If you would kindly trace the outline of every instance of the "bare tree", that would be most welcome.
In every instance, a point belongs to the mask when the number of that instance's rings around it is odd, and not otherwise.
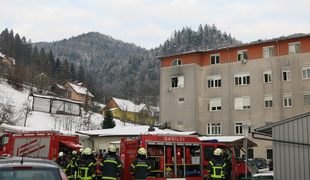
[[[23,113],[24,117],[24,127],[26,127],[26,124],[27,118],[32,114],[30,113],[31,111],[30,103],[27,101],[26,100],[23,104],[23,109],[24,109]]]
[[[17,113],[21,111],[14,111],[16,110],[15,106],[12,105],[12,102],[11,97],[5,96],[7,97],[1,97],[0,100],[0,125],[4,123],[10,125],[17,125],[20,120],[22,119],[22,115],[19,113]]]

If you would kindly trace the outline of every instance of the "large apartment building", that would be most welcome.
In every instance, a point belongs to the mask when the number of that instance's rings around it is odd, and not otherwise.
[[[242,128],[242,124],[246,123],[251,125],[253,129],[260,127],[310,111],[310,34],[304,35],[261,41],[213,50],[190,52],[174,55],[159,57],[162,63],[160,75],[160,123],[169,122],[172,128],[184,131],[196,131],[201,134],[211,136],[226,136],[243,135]],[[254,139],[256,143],[260,146],[249,151],[249,157],[262,157],[270,159],[272,156],[272,143]]]

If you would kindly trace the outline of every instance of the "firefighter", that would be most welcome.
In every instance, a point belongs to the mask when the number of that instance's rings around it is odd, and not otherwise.
[[[224,148],[221,148],[222,152],[222,157],[225,163],[226,163],[226,167],[225,180],[230,180],[231,173],[232,167],[231,159],[232,161],[232,159],[230,155],[229,155],[225,152]]]
[[[96,164],[97,173],[96,174],[97,180],[101,180],[102,178],[102,173],[99,168],[101,160],[102,160],[103,156],[103,155],[101,152],[98,156],[96,161],[97,165]]]
[[[78,159],[77,155],[77,151],[73,150],[75,151],[72,151],[71,166],[72,179],[70,180],[73,180],[76,172],[77,172],[78,168],[77,169],[77,164],[76,164]]]
[[[221,180],[225,178],[226,168],[226,164],[221,156],[222,149],[218,148],[213,152],[214,156],[211,160],[207,166],[207,170],[209,174],[210,180]]]
[[[134,178],[136,180],[146,180],[147,178],[147,174],[150,173],[151,169],[151,167],[150,162],[147,160],[146,155],[146,151],[143,147],[139,149],[138,152],[137,158],[134,160],[129,168],[129,170],[131,174]]]
[[[116,148],[114,145],[110,145],[108,149],[108,153],[103,157],[100,163],[99,169],[102,173],[102,179],[116,180],[121,174],[123,170],[123,167],[121,162],[116,154]]]
[[[78,175],[78,179],[83,180],[95,180],[96,171],[96,167],[95,166],[96,162],[94,158],[91,155],[91,150],[90,148],[86,148],[83,152],[83,154],[82,158],[78,161],[77,166],[78,164],[78,171],[79,171]]]
[[[57,158],[56,162],[62,169],[68,177],[71,177],[70,167],[70,163],[69,162],[65,156],[67,156],[62,152],[61,151],[58,155],[58,160]]]

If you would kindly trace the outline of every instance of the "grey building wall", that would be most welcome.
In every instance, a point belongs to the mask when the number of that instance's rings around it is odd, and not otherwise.
[[[303,180],[310,179],[310,146],[292,144],[288,143],[277,142],[273,142],[273,150],[274,161],[273,165],[274,169],[274,179],[293,180]],[[277,140],[310,144],[310,135],[309,131],[310,127],[310,117],[307,116],[302,118],[283,124],[276,126],[272,128],[273,139]]]
[[[302,80],[302,65],[310,65],[310,53],[302,53],[284,56],[248,60],[245,65],[240,62],[226,63],[207,66],[202,67],[196,64],[185,65],[161,68],[160,93],[160,123],[171,122],[171,128],[186,131],[196,131],[201,134],[207,135],[207,123],[216,122],[222,123],[222,131],[221,135],[229,136],[230,135],[235,135],[235,122],[250,122],[254,129],[266,125],[266,120],[271,120],[275,122],[295,116],[310,111],[310,106],[304,106],[303,101],[303,91],[310,91],[310,79]],[[240,97],[243,96],[250,96],[251,106],[250,110],[235,110],[235,97]],[[250,85],[234,86],[234,74],[241,72],[250,72]],[[255,140],[260,147],[254,149],[255,157],[267,157],[266,153],[266,149],[273,146],[270,142]],[[207,88],[207,77],[212,75],[221,75],[221,88]],[[171,76],[184,75],[184,88],[180,88],[168,90],[171,85]],[[212,98],[221,98],[221,111],[209,111],[207,108],[207,100]],[[292,107],[283,107],[283,93],[292,93]],[[291,81],[282,81],[282,67],[290,67],[291,71]],[[273,97],[273,108],[264,108],[264,96],[271,93]],[[271,69],[272,73],[272,83],[264,83],[264,70]],[[184,96],[185,100],[182,104],[177,99]],[[178,125],[178,121],[184,121],[183,125]]]

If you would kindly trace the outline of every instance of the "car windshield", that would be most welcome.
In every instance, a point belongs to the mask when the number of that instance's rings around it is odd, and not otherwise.
[[[61,180],[61,178],[57,169],[13,169],[2,169],[4,170],[0,170],[0,179],[3,180],[45,180]]]

